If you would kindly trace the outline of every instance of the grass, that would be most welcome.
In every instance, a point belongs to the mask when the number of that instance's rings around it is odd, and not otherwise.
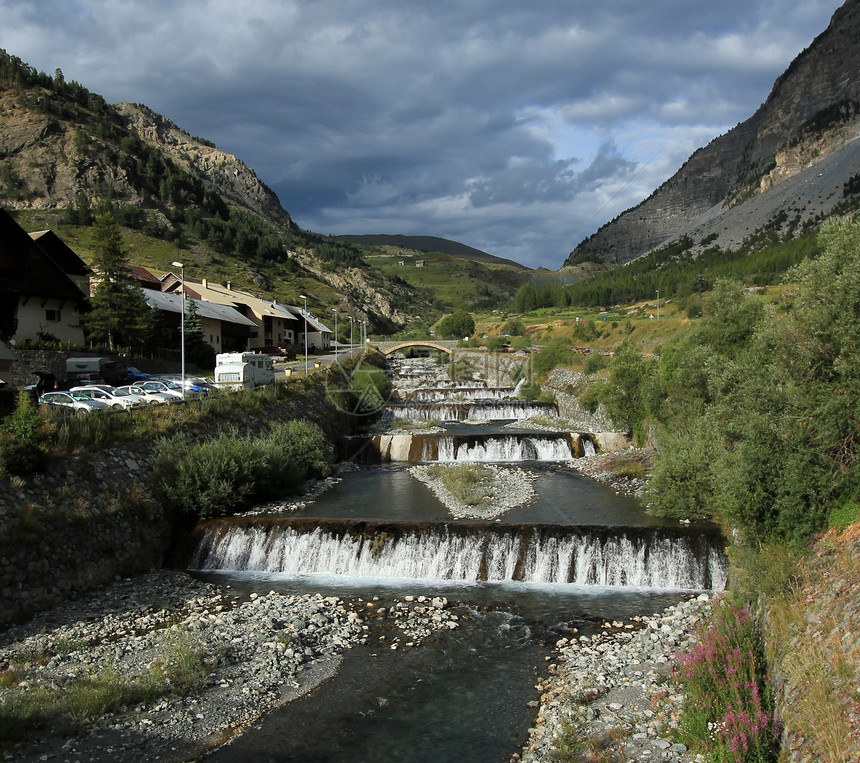
[[[210,666],[218,655],[208,655],[190,634],[180,632],[164,635],[156,647],[156,657],[142,673],[133,675],[111,662],[60,685],[40,685],[33,681],[23,681],[24,676],[11,669],[0,674],[0,686],[9,689],[0,703],[0,745],[20,740],[36,729],[50,727],[64,733],[72,733],[85,727],[106,713],[122,711],[123,707],[150,702],[170,694],[187,695],[205,686]]]
[[[482,464],[457,464],[451,465],[435,464],[428,467],[428,474],[440,480],[444,488],[461,504],[466,507],[479,508],[486,506],[490,502],[492,486],[495,475],[492,469]]]
[[[771,547],[764,547],[750,576],[764,580],[766,595],[767,629],[766,652],[769,663],[778,669],[778,673],[797,694],[779,707],[786,727],[809,741],[823,761],[845,761],[845,746],[851,742],[851,729],[845,711],[856,702],[855,676],[859,661],[856,651],[846,653],[841,640],[845,629],[844,618],[834,615],[835,610],[824,607],[831,595],[821,597],[818,593],[837,585],[841,588],[855,589],[860,581],[860,563],[848,547],[860,531],[860,524],[843,531],[832,531],[818,540],[812,556],[800,558]]]
[[[629,730],[621,726],[611,727],[603,731],[588,732],[586,724],[565,718],[561,718],[560,733],[554,738],[551,760],[561,763],[625,763],[628,759],[622,746],[629,734]],[[588,704],[600,697],[600,692],[584,695],[580,699],[580,704]]]

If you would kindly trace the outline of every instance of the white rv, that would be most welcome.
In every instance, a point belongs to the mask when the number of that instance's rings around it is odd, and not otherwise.
[[[247,352],[237,352],[235,353],[224,353],[216,355],[215,382],[217,387],[234,389],[251,388],[272,384],[274,380],[274,371],[270,355]]]

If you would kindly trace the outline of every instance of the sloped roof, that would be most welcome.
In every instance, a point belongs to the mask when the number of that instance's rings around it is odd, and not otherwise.
[[[145,289],[161,289],[161,280],[146,268],[141,266],[137,266],[125,263],[124,268],[132,277],[136,281]]]
[[[88,276],[91,269],[64,241],[51,230],[29,232],[30,238],[36,242],[66,274],[74,276]]]
[[[326,326],[318,319],[308,312],[305,312],[302,308],[294,306],[289,306],[291,310],[295,311],[299,316],[304,317],[307,323],[313,327],[317,331],[323,333],[332,333],[331,329]]]
[[[84,294],[65,272],[45,251],[39,244],[30,237],[6,211],[0,208],[0,292],[11,292],[17,295],[34,296],[79,302],[86,298]]]
[[[251,327],[256,327],[255,323],[247,318],[230,306],[193,299],[196,307],[198,316],[205,318]],[[183,301],[181,295],[151,290],[143,290],[144,297],[151,307],[167,312],[181,314]]]

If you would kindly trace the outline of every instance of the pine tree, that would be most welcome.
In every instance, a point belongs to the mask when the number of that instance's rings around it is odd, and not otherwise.
[[[136,346],[144,344],[149,326],[149,310],[141,288],[136,286],[125,266],[126,254],[120,229],[113,216],[109,212],[97,216],[91,230],[91,243],[94,255],[91,265],[98,280],[90,300],[91,311],[81,318],[89,339],[106,342],[112,351],[121,345]]]

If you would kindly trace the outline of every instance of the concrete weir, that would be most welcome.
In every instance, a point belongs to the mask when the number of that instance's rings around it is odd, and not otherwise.
[[[360,463],[413,463],[443,461],[465,461],[469,462],[534,460],[545,461],[556,461],[582,457],[603,449],[601,445],[611,444],[603,435],[573,432],[530,432],[532,433],[458,435],[434,433],[403,433],[343,438],[340,444],[342,459]]]

